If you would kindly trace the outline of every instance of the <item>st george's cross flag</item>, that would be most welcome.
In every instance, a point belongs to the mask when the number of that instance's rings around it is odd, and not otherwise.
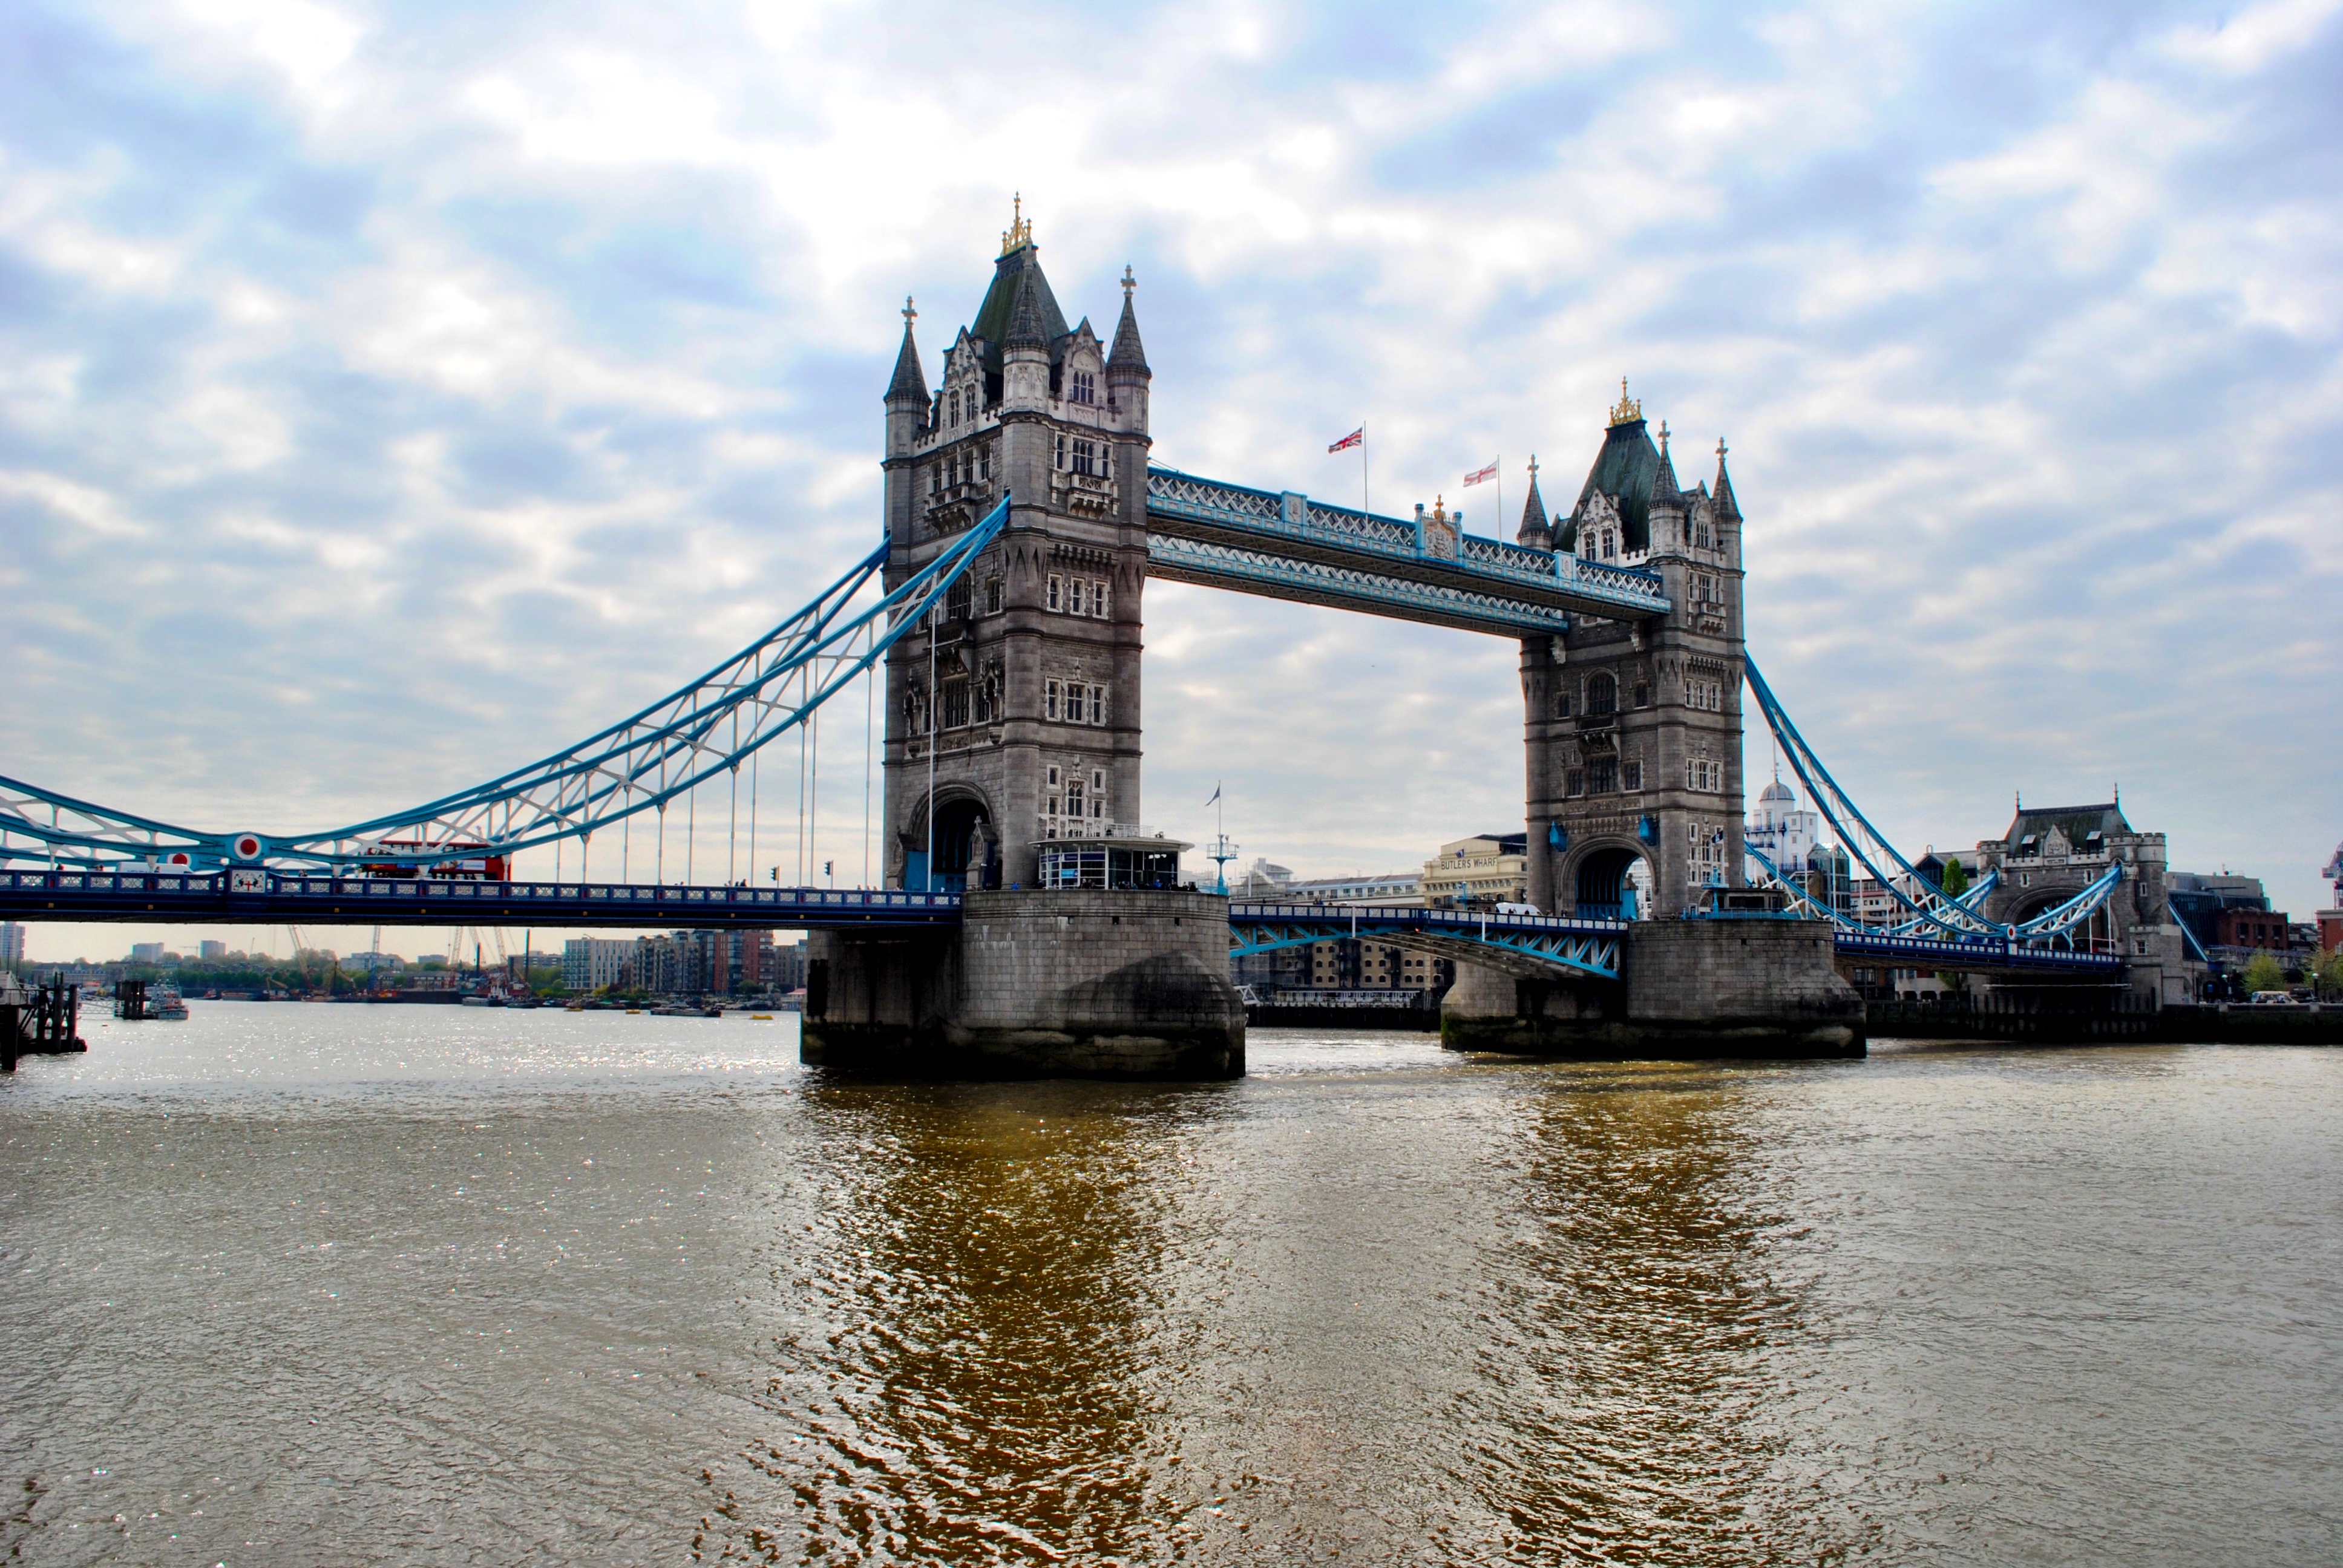
[[[1328,450],[1330,454],[1362,445],[1363,440],[1363,426],[1329,446]]]
[[[1463,481],[1463,485],[1468,487],[1493,479],[1498,475],[1499,464],[1493,461],[1485,467],[1465,476]]]

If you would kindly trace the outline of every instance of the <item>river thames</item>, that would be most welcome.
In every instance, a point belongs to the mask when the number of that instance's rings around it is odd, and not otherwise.
[[[1752,1067],[1540,1065],[1445,1055],[1429,1037],[1254,1032],[1249,1079],[1194,1088],[1066,1083],[915,1087],[829,1083],[797,1068],[795,1020],[196,1002],[186,1024],[89,1021],[86,1057],[32,1060],[0,1089],[0,1562],[44,1564],[886,1563],[2320,1563],[2343,1551],[2343,1051],[2212,1047],[2036,1051],[1884,1044],[1865,1061]]]

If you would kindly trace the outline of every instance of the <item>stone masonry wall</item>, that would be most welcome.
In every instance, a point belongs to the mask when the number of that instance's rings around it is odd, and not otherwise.
[[[999,890],[966,894],[961,930],[950,937],[879,939],[852,932],[817,933],[812,954],[820,980],[809,979],[801,1055],[809,1065],[934,1077],[982,1078],[1064,1076],[1208,1080],[1242,1075],[1245,1024],[1241,1000],[1228,978],[1226,900],[1201,893]]]

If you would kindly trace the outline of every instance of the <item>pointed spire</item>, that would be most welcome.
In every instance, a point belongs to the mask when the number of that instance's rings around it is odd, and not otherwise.
[[[1517,542],[1526,548],[1546,549],[1552,548],[1550,521],[1544,504],[1537,479],[1539,466],[1534,454],[1528,465],[1529,479],[1528,494],[1517,535]]]
[[[1737,521],[1741,518],[1725,465],[1727,446],[1721,437],[1716,450],[1718,464],[1713,498],[1716,514],[1722,518]]]
[[[1652,504],[1656,505],[1681,505],[1682,494],[1669,453],[1669,431],[1664,420],[1660,427],[1660,447],[1658,462],[1652,490]]]
[[[901,402],[924,407],[930,399],[913,334],[913,326],[917,313],[910,296],[901,312],[905,320],[905,328],[897,363],[884,400],[890,404]]]
[[[1018,291],[1004,342],[1004,348],[1034,347],[1047,349],[1053,337],[1033,289],[1024,286]]]
[[[1124,297],[1121,314],[1113,339],[1109,360],[1109,370],[1148,375],[1149,369],[1135,317],[1133,297],[1136,285],[1131,267],[1127,265],[1121,283]]]

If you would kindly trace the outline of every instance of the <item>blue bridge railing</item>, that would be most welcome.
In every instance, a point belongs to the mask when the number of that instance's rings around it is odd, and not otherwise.
[[[511,881],[336,877],[235,869],[186,875],[17,870],[0,872],[0,919],[114,921],[203,920],[250,924],[522,925],[637,928],[955,926],[960,919],[959,896],[945,893],[799,888],[719,887],[540,880]]]

